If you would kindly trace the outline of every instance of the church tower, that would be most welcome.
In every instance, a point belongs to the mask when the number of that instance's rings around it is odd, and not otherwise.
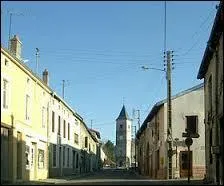
[[[119,167],[130,167],[131,165],[131,130],[132,132],[131,120],[129,117],[124,105],[123,105],[122,109],[117,119],[116,120],[116,161],[116,165]]]

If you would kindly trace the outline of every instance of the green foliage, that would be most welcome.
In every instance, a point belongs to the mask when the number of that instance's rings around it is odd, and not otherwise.
[[[104,144],[103,148],[103,152],[104,151],[109,160],[114,161],[115,161],[115,148],[113,143],[109,140]]]

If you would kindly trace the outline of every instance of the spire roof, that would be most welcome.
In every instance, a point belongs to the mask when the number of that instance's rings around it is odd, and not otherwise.
[[[123,105],[122,109],[117,119],[118,121],[119,119],[122,120],[120,119],[130,120],[127,112],[126,111],[125,106]]]

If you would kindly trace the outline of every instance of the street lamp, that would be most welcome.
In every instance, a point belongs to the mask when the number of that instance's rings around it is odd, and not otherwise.
[[[166,70],[164,69],[154,68],[152,67],[142,66],[140,67],[144,70],[149,70],[149,69],[161,71],[166,72]]]

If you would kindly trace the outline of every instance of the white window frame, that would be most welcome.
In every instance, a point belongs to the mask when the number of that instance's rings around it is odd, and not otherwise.
[[[41,110],[42,114],[42,128],[45,128],[46,126],[46,107],[44,106],[43,105]]]
[[[8,107],[6,108],[3,107],[3,88],[1,88],[1,111],[6,112],[10,112],[11,104],[11,86],[12,82],[10,78],[6,75],[3,73],[1,75],[1,85],[3,85],[3,81],[6,80],[8,85],[7,84],[8,88],[7,86],[8,90],[7,91],[7,96],[6,100],[7,104]]]
[[[25,119],[26,121],[30,121],[31,117],[30,118],[31,104],[31,98],[29,94],[26,94],[25,97]],[[28,99],[28,103],[27,101]]]

